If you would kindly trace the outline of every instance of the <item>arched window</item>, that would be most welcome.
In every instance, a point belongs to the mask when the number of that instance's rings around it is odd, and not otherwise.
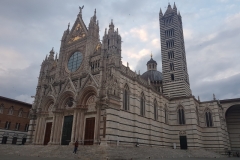
[[[185,117],[184,110],[181,106],[178,110],[178,118],[179,124],[185,124]]]
[[[205,113],[206,123],[207,128],[208,127],[212,127],[213,125],[212,119],[212,115],[209,109],[207,109]]]
[[[13,115],[13,107],[10,107],[8,114],[11,115]]]
[[[141,116],[145,116],[145,97],[143,93],[141,95],[140,108],[140,114]]]
[[[168,113],[166,105],[164,110],[165,116],[165,123],[168,124]]]
[[[4,109],[4,105],[2,103],[0,106],[0,114],[3,114]]]
[[[172,63],[170,63],[170,70],[174,70],[174,64]]]
[[[128,85],[125,85],[123,92],[123,109],[125,110],[129,110],[129,89]]]
[[[23,109],[22,108],[19,110],[18,117],[22,117]]]
[[[157,101],[155,99],[154,104],[154,120],[158,120],[158,112]]]

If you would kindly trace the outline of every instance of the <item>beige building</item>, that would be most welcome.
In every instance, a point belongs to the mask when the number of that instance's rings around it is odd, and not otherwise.
[[[99,36],[99,27],[95,10],[87,29],[82,17],[82,7],[71,30],[69,27],[63,34],[61,43],[59,58],[52,49],[49,56],[42,62],[38,84],[34,103],[32,107],[28,142],[37,145],[67,145],[77,140],[86,145],[100,144],[105,145],[149,145],[167,147],[172,147],[175,143],[177,148],[185,149],[190,148],[203,148],[222,151],[229,149],[240,150],[240,121],[235,118],[240,116],[240,99],[225,100],[217,101],[214,95],[212,101],[202,102],[194,97],[191,92],[188,74],[181,16],[174,3],[173,8],[169,5],[165,13],[160,10],[159,14],[162,62],[162,73],[157,70],[157,62],[151,58],[147,63],[147,71],[141,75],[131,70],[128,65],[124,66],[121,60],[121,36],[111,20],[108,30],[106,29],[101,43]]]

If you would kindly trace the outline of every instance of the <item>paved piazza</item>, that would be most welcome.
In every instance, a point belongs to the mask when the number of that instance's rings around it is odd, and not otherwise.
[[[0,159],[3,160],[33,160],[31,159],[38,160],[52,160],[65,159],[65,158],[49,157],[30,157],[26,156],[10,155],[1,155],[1,152],[0,155]],[[165,160],[174,160],[178,159],[179,160],[186,160],[184,159],[191,160],[199,160],[214,159],[225,160],[229,160],[240,159],[240,158],[235,157],[231,157],[229,158],[160,158],[158,159]],[[68,158],[71,159],[82,159],[77,156],[74,158]],[[90,156],[89,158],[85,158],[83,159],[90,160],[91,160]]]

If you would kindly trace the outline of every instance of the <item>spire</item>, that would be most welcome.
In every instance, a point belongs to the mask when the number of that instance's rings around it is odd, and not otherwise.
[[[114,28],[113,19],[111,19],[111,22],[109,26],[109,31],[110,31],[114,32]]]
[[[178,13],[179,16],[181,16],[180,11]]]
[[[174,4],[173,10],[177,15],[177,8],[175,4],[175,1]]]
[[[162,18],[163,14],[161,8],[160,9],[159,16],[161,16]]]
[[[68,31],[70,27],[70,21],[68,24]]]
[[[45,60],[47,60],[48,55],[47,54]]]
[[[177,9],[177,8],[174,1],[174,5],[173,9]]]
[[[51,49],[48,59],[53,60],[54,60],[54,47],[52,47],[52,51]]]
[[[96,8],[94,11],[93,21],[96,23]]]
[[[165,13],[164,14],[164,15],[170,13],[172,13],[173,10],[170,4],[169,2],[168,7]]]
[[[58,54],[56,52],[55,59],[56,60],[57,60],[57,56]]]

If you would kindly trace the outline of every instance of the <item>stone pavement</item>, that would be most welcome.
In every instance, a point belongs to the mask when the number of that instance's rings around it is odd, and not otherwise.
[[[56,145],[52,146],[32,145],[0,145],[0,160],[8,160],[12,159],[23,160],[31,159],[38,160],[46,160],[67,159],[71,159],[94,160],[105,160],[109,159],[110,160],[114,159],[117,160],[130,159],[134,160],[155,159],[183,159],[181,160],[188,159],[195,159],[199,160],[217,158],[224,160],[228,158],[219,154],[201,149],[193,150],[183,150],[167,148],[156,147],[144,146],[137,147],[133,147],[101,146],[96,146],[98,145],[90,146],[79,146],[77,154],[73,154],[73,146],[64,146]],[[235,159],[234,157],[229,159]],[[235,158],[239,160],[240,158]]]

